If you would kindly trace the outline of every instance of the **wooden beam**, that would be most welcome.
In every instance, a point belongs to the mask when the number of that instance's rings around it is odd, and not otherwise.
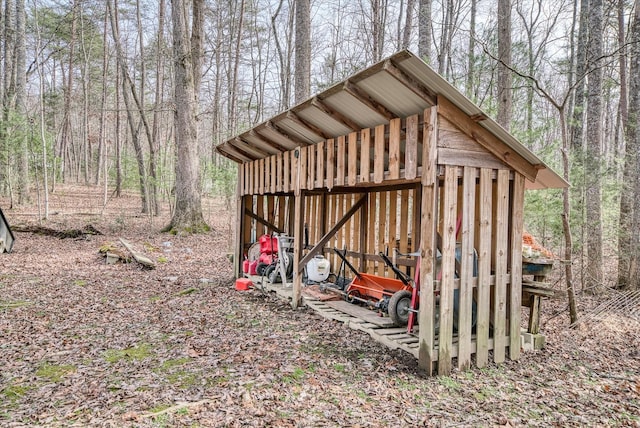
[[[388,108],[378,101],[374,99],[369,95],[358,87],[352,82],[349,80],[345,80],[343,87],[344,91],[352,96],[373,111],[388,120],[394,119],[397,115],[388,109]]]
[[[255,158],[262,158],[270,156],[270,154],[253,146],[249,143],[243,140],[239,137],[236,137],[226,142],[238,150],[250,157]]]
[[[272,140],[265,136],[260,134],[254,130],[253,129],[248,132],[251,137],[259,140],[265,144],[275,149],[280,152],[285,152],[289,150],[290,149]]]
[[[361,126],[343,114],[337,111],[321,100],[317,96],[312,99],[311,105],[322,111],[324,113],[353,131],[361,130]]]
[[[300,272],[308,262],[323,249],[324,246],[337,232],[357,211],[368,199],[366,194],[361,197],[341,219],[329,230],[299,262],[296,266]]]
[[[218,146],[217,150],[222,154],[237,161],[239,160],[239,163],[250,162],[258,158],[256,157],[251,157],[244,154],[228,143],[224,143],[223,145]]]
[[[428,106],[434,106],[437,102],[436,94],[424,86],[406,72],[401,69],[390,60],[384,62],[384,70],[422,99],[430,105]]]
[[[509,334],[510,338],[509,351],[509,358],[516,361],[520,356],[520,336],[522,295],[521,291],[522,283],[522,237],[523,233],[525,180],[523,176],[519,174],[515,174],[512,184],[511,217],[511,263],[510,297]]]
[[[304,210],[304,203],[305,196],[304,192],[300,191],[296,193],[294,200],[294,219],[293,232],[292,236],[294,237],[293,259],[293,280],[292,299],[291,304],[293,309],[297,309],[301,302],[302,278],[302,272],[300,260],[302,255],[304,228],[304,219],[305,215]],[[282,283],[286,283],[286,278],[284,278]]]
[[[532,182],[535,182],[538,171],[537,167],[526,160],[511,148],[504,142],[500,140],[489,131],[475,122],[461,110],[446,98],[442,96],[438,96],[438,112],[448,120],[455,124],[460,130],[473,139],[502,161],[523,175]]]
[[[326,140],[327,139],[333,137],[327,133],[317,126],[309,122],[301,117],[293,111],[289,111],[286,113],[286,117],[300,126],[305,128]]]
[[[297,146],[306,146],[310,144],[310,143],[301,139],[297,137],[292,136],[286,131],[272,121],[267,121],[265,124],[265,128],[277,133],[282,137],[291,143]]]
[[[260,223],[278,233],[283,233],[283,230],[281,229],[277,226],[265,219],[259,216],[246,208],[244,210],[244,214],[254,219]]]
[[[460,258],[461,269],[459,274],[460,282],[459,299],[458,346],[458,370],[466,370],[470,367],[471,361],[473,315],[473,285],[474,269],[475,216],[476,198],[476,180],[477,172],[475,168],[469,167],[464,167],[463,176],[462,203],[462,218],[460,234],[461,245]]]

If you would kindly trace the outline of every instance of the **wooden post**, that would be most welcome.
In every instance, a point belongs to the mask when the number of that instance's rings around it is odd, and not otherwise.
[[[370,181],[370,156],[371,134],[371,130],[368,128],[361,130],[361,138],[360,161],[360,182],[366,183]]]
[[[384,177],[385,143],[385,125],[379,125],[375,127],[374,146],[374,183],[378,184],[383,182]]]
[[[433,107],[424,111],[422,175],[422,187],[415,192],[421,192],[421,215],[419,224],[421,261],[420,270],[419,345],[419,356],[418,363],[420,368],[426,371],[427,375],[432,376],[437,356],[434,348],[435,342],[435,300],[434,291],[437,223],[438,203],[437,154],[437,142],[435,138],[437,131],[437,108]]]
[[[498,170],[497,189],[496,229],[495,234],[495,252],[496,264],[495,268],[496,276],[496,283],[494,293],[494,362],[501,363],[505,361],[506,347],[506,319],[507,263],[508,248],[509,202],[509,176],[510,172],[507,170]]]
[[[417,159],[418,155],[417,144],[418,137],[419,115],[411,115],[406,120],[406,131],[405,154],[405,178],[408,180],[412,180],[416,178],[417,174]]]
[[[458,369],[463,370],[470,368],[472,323],[473,317],[473,290],[474,264],[474,232],[475,212],[476,168],[464,167],[463,172],[462,216],[461,233],[461,265],[459,298],[458,347]]]
[[[365,195],[365,200],[360,210],[359,239],[360,257],[359,272],[366,272],[366,263],[365,256],[370,226],[367,222],[368,218],[368,212],[369,204],[368,200],[369,196],[369,191]]]
[[[233,271],[236,278],[242,275],[241,266],[242,268],[243,250],[244,245],[243,241],[244,233],[244,226],[245,198],[242,194],[241,190],[242,188],[240,177],[243,173],[243,169],[239,169],[238,180],[237,198],[236,219],[235,236],[234,241],[235,243],[234,248]]]
[[[347,183],[350,186],[355,186],[357,182],[357,168],[359,159],[358,142],[358,132],[351,132],[348,137],[348,156],[347,163],[348,161],[347,174],[348,178]]]
[[[477,349],[476,354],[476,364],[479,368],[486,367],[488,360],[488,350],[490,315],[490,295],[491,253],[492,244],[491,240],[492,216],[492,169],[482,168],[480,172],[479,197],[479,219],[478,270],[477,313],[476,340]]]
[[[293,309],[297,309],[301,302],[302,276],[301,272],[299,268],[299,263],[302,257],[303,241],[304,232],[303,225],[304,214],[303,211],[304,194],[301,189],[301,181],[306,178],[306,171],[301,171],[301,162],[297,161],[293,170],[295,177],[294,204],[294,221],[292,238],[294,238],[294,258],[292,299],[291,304]],[[286,278],[282,280],[286,283]],[[295,150],[299,153],[299,149]]]
[[[522,246],[524,195],[525,185],[523,176],[516,172],[514,175],[511,204],[512,204],[511,227],[511,269],[510,292],[510,324],[509,333],[510,337],[509,352],[510,359],[516,360],[520,357],[521,315],[522,266]]]
[[[389,130],[389,179],[394,180],[400,178],[400,146],[401,118],[395,118],[390,121]]]
[[[439,330],[438,375],[448,375],[451,371],[453,352],[453,345],[454,293],[456,264],[455,260],[457,207],[457,167],[446,165],[445,169],[443,207],[443,218],[441,270],[441,281],[439,307]]]

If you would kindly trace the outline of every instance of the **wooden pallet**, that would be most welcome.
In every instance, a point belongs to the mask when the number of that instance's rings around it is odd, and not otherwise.
[[[334,301],[324,302],[309,300],[305,300],[305,304],[312,309],[325,318],[342,322],[352,329],[364,332],[368,334],[375,340],[383,344],[391,349],[400,349],[409,353],[418,359],[418,353],[419,341],[417,335],[417,327],[414,327],[414,334],[408,334],[406,327],[396,327],[389,318],[379,316],[374,312],[365,308],[342,301]]]

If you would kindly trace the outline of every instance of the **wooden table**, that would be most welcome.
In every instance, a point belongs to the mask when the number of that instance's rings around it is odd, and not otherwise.
[[[546,283],[546,277],[551,271],[553,267],[553,260],[545,259],[531,259],[523,258],[523,267],[522,272],[523,276],[522,285],[522,305],[530,308],[529,319],[527,333],[538,334],[540,327],[540,315],[541,301],[542,297],[552,297],[554,294],[554,290],[550,288],[548,283]],[[525,275],[533,276],[533,280],[524,278]]]

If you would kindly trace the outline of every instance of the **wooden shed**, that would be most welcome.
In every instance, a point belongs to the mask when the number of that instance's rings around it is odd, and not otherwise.
[[[218,152],[238,163],[238,216],[235,241],[236,275],[242,276],[241,261],[258,236],[272,232],[285,233],[293,237],[293,307],[301,303],[302,272],[307,262],[320,252],[330,259],[334,271],[340,264],[332,249],[346,250],[347,259],[361,272],[392,276],[380,255],[419,252],[421,257],[395,257],[395,263],[412,277],[419,266],[420,297],[419,308],[419,365],[429,373],[449,374],[455,359],[462,370],[474,363],[481,368],[491,359],[496,363],[519,358],[521,347],[522,243],[524,190],[568,186],[563,179],[414,54],[404,50],[372,66],[325,91],[218,146]]]

